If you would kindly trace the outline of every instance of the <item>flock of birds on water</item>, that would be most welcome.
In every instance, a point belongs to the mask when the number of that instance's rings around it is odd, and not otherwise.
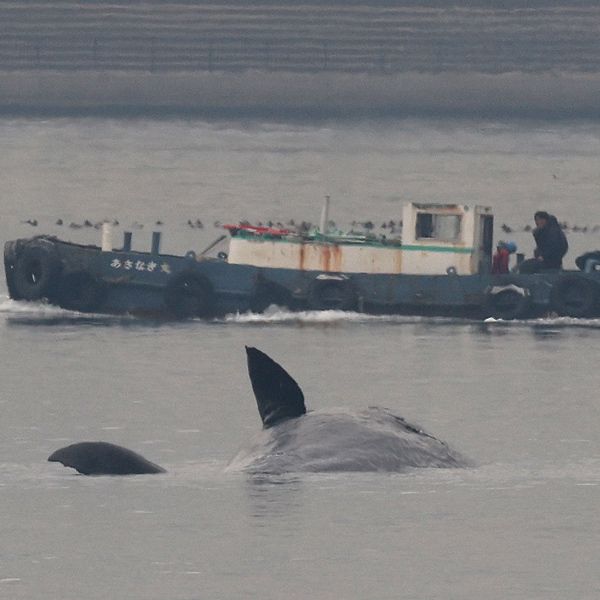
[[[310,222],[304,221],[296,222],[293,218],[285,223],[268,220],[263,222],[259,221],[255,223],[245,220],[239,221],[239,225],[246,226],[266,227],[294,231],[298,233],[306,233],[311,231],[317,226]],[[73,229],[79,229],[88,228],[101,229],[104,223],[109,223],[116,227],[121,225],[117,219],[94,222],[87,219],[79,223],[75,222],[67,223],[60,218],[55,221],[54,226],[63,226]],[[571,225],[564,221],[559,223],[564,232],[600,234],[600,225]],[[371,220],[365,221],[352,221],[350,234],[357,234],[366,232],[371,233],[377,229],[377,225]],[[384,232],[393,235],[402,231],[402,221],[389,220],[382,223],[378,228]],[[515,232],[529,232],[533,230],[532,226],[528,224],[520,227],[513,227],[503,223],[500,230],[508,234]],[[203,221],[198,218],[194,220],[188,219],[186,225],[192,229],[206,229]],[[39,224],[39,220],[31,218],[20,222],[36,228]],[[128,226],[132,229],[144,229],[144,223],[134,222]],[[336,223],[330,220],[327,225],[331,231],[337,229]],[[222,228],[224,224],[219,221],[213,221],[214,228]],[[165,224],[162,220],[157,220],[152,224],[159,227]]]

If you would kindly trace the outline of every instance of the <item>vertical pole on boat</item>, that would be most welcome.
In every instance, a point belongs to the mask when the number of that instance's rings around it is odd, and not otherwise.
[[[108,252],[112,251],[112,235],[111,224],[105,221],[102,225],[101,250],[104,252]]]
[[[160,253],[161,232],[155,232],[152,232],[152,239],[151,254],[156,255]]]
[[[330,196],[326,194],[321,214],[320,228],[320,232],[323,236],[327,234],[329,218],[329,210]]]
[[[132,243],[132,232],[128,231],[124,231],[123,251],[127,252],[131,251]]]

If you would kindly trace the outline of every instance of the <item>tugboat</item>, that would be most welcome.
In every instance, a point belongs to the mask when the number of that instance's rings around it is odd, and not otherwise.
[[[10,297],[15,300],[43,301],[71,310],[89,313],[126,314],[180,319],[217,317],[231,312],[261,312],[273,304],[293,310],[337,310],[381,314],[398,314],[508,319],[531,318],[552,312],[572,317],[600,316],[600,256],[592,253],[580,271],[549,271],[533,274],[492,274],[493,214],[490,207],[453,204],[410,203],[404,206],[402,238],[338,233],[327,229],[329,207],[327,198],[321,217],[320,229],[309,232],[245,225],[224,225],[227,232],[200,253],[191,250],[182,256],[160,254],[160,232],[153,233],[151,252],[133,251],[131,232],[125,232],[122,247],[114,248],[109,224],[104,226],[101,246],[75,244],[46,235],[6,242],[4,250],[5,276]]]

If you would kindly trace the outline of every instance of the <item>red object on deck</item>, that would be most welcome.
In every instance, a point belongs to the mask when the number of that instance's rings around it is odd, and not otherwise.
[[[242,230],[261,235],[265,234],[270,235],[282,236],[292,233],[292,231],[288,229],[280,229],[264,226],[242,225],[241,224],[235,225],[231,224],[227,224],[222,227],[230,231]]]
[[[492,274],[502,274],[509,273],[509,260],[510,252],[505,248],[499,248],[493,257],[492,266]]]

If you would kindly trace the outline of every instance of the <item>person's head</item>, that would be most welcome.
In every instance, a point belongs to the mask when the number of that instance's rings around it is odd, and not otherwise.
[[[550,216],[548,212],[544,211],[537,211],[534,215],[534,220],[537,228],[543,228],[547,225],[550,218]]]
[[[497,244],[497,249],[498,251],[503,250],[511,254],[515,252],[516,252],[517,248],[516,244],[512,241],[508,241],[500,240]]]

